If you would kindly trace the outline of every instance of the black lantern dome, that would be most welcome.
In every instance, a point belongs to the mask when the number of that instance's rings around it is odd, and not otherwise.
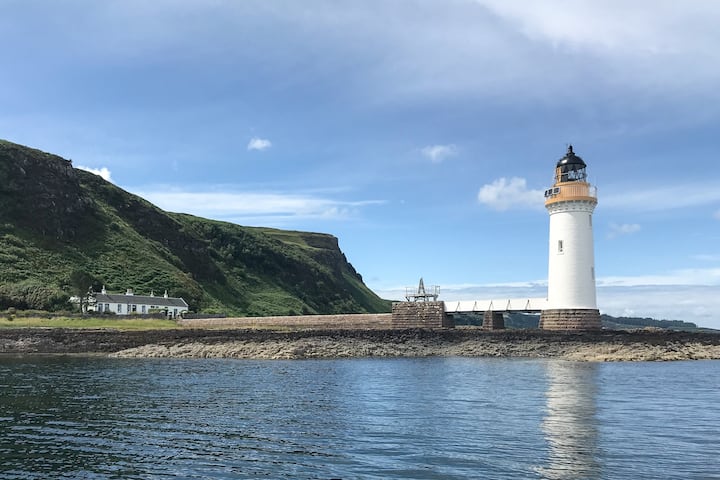
[[[572,145],[569,145],[566,155],[557,162],[557,180],[561,182],[578,181],[586,181],[587,176],[586,171],[586,165],[582,158],[576,155],[573,151]]]

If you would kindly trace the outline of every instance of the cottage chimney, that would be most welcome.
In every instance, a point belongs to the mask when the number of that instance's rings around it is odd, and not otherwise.
[[[154,297],[155,296],[154,294],[154,290],[151,290],[150,297]]]
[[[125,295],[130,296],[134,295],[133,290],[132,288],[128,288]]]
[[[166,289],[164,293],[164,298],[168,298],[168,293]]]
[[[107,294],[105,285],[103,285],[101,290],[101,294]]]

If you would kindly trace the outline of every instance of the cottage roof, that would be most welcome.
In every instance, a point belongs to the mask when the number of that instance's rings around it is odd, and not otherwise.
[[[127,294],[110,294],[96,293],[95,298],[98,303],[105,303],[151,305],[159,307],[181,307],[186,308],[189,306],[184,299],[171,297],[157,296],[125,295]]]

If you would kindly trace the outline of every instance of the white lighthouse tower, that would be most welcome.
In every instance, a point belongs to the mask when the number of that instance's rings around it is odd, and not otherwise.
[[[596,188],[587,182],[586,163],[573,152],[573,147],[569,146],[566,155],[558,161],[555,172],[555,181],[552,187],[545,191],[545,205],[550,217],[549,236],[549,257],[547,309],[541,311],[540,328],[552,330],[589,330],[601,328],[600,317],[596,302],[592,215],[597,202]]]

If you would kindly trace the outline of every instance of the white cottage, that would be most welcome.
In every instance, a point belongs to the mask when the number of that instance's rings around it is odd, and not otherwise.
[[[110,312],[120,315],[155,313],[161,311],[165,311],[170,318],[177,318],[188,311],[188,305],[183,298],[169,297],[167,291],[161,296],[155,296],[153,291],[149,296],[135,295],[132,289],[128,289],[125,294],[108,294],[103,286],[103,288],[100,293],[93,293],[88,310],[95,311],[99,313]]]

